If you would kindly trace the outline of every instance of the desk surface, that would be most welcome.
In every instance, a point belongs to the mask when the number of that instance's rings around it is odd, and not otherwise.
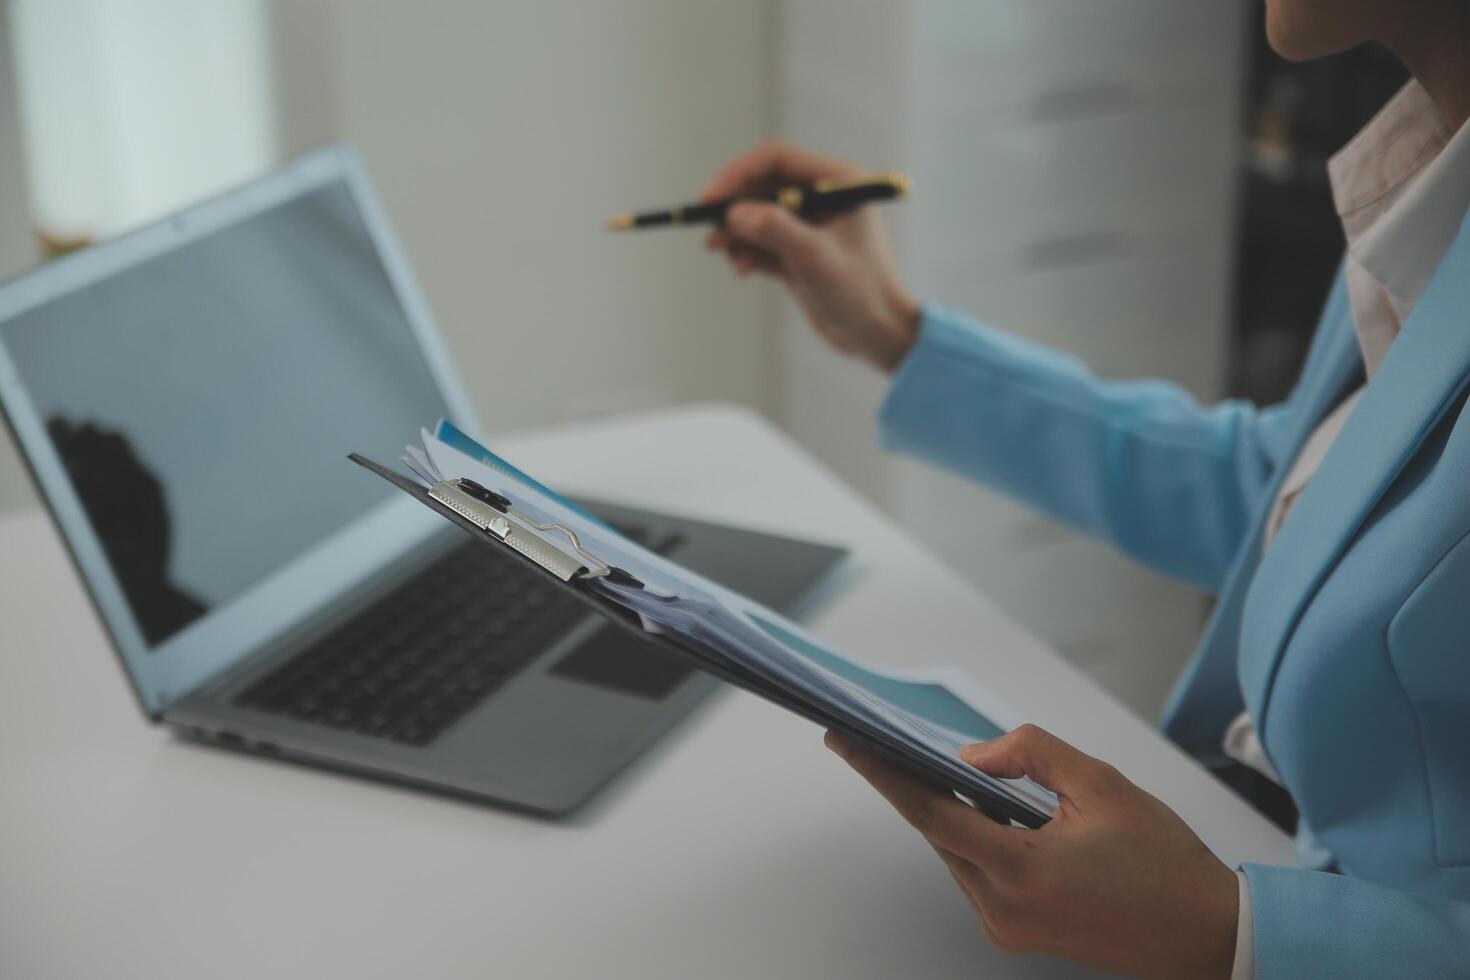
[[[944,868],[881,801],[824,750],[816,728],[742,692],[722,692],[571,821],[549,822],[359,779],[196,746],[144,723],[54,532],[40,513],[0,515],[0,975],[19,977],[333,976],[374,977],[714,977],[1077,976],[1082,971],[1043,957],[1009,958],[990,950]],[[842,581],[810,620],[817,633],[855,656],[892,665],[959,663],[1020,713],[1111,762],[1176,809],[1226,861],[1290,862],[1290,842],[1161,737],[1012,623],[766,422],[739,409],[705,406],[579,425],[498,442],[509,458],[558,487],[639,505],[847,543],[856,554]]]

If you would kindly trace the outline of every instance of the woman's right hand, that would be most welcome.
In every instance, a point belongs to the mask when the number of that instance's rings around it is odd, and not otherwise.
[[[705,246],[727,254],[737,274],[766,273],[781,279],[819,334],[840,351],[864,358],[886,371],[893,371],[911,347],[918,331],[919,306],[908,294],[896,271],[878,214],[871,205],[812,223],[773,203],[743,202],[730,208],[724,225],[710,233]],[[861,178],[865,173],[855,166],[778,143],[764,143],[729,163],[703,192],[701,200],[774,192],[791,185],[806,185],[822,178],[843,181]]]

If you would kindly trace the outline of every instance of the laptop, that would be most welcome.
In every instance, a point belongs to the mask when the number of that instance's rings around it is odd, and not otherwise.
[[[717,682],[587,614],[521,563],[475,544],[384,482],[365,478],[345,457],[353,450],[392,460],[423,420],[445,417],[475,435],[479,429],[450,357],[352,149],[339,145],[300,159],[279,172],[125,236],[61,259],[0,285],[0,406],[110,637],[145,714],[186,736],[241,750],[379,777],[554,815],[572,811],[711,693]],[[790,613],[843,555],[838,548],[582,499],[581,504],[629,535],[714,580]]]

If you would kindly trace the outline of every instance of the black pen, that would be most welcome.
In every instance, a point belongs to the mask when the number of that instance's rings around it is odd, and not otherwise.
[[[910,179],[900,172],[887,172],[849,181],[817,180],[809,186],[791,186],[769,194],[739,196],[708,202],[686,204],[666,210],[622,214],[606,220],[605,227],[609,230],[620,230],[723,222],[727,209],[740,201],[759,201],[775,203],[805,218],[815,218],[834,214],[874,202],[901,199],[907,196],[911,187]]]

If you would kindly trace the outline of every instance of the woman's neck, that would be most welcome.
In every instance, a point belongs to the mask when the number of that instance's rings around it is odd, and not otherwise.
[[[1428,4],[1398,36],[1385,39],[1385,43],[1405,65],[1423,87],[1436,106],[1451,132],[1458,131],[1470,117],[1470,5],[1458,0]]]

